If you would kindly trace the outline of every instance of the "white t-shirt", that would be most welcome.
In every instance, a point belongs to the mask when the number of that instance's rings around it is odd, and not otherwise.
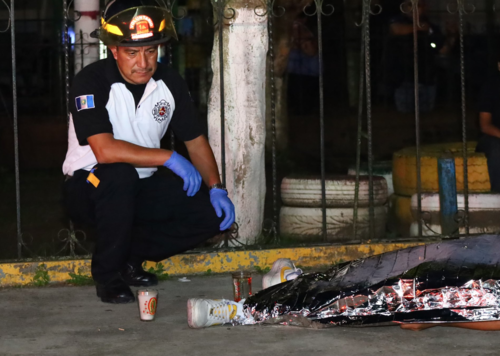
[[[126,141],[143,147],[160,148],[160,142],[170,124],[177,138],[183,141],[188,141],[200,136],[202,132],[193,103],[185,82],[179,74],[170,68],[159,63],[156,72],[146,85],[133,85],[125,81],[118,70],[115,60],[111,57],[86,66],[75,78],[70,93],[70,121],[68,137],[68,149],[63,166],[63,174],[72,175],[76,170],[83,169],[89,171],[98,163],[87,141],[88,137],[102,133],[112,133],[115,139]],[[150,177],[158,167],[137,168],[140,179]]]

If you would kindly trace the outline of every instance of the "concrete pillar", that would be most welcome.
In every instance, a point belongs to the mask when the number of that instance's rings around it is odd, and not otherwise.
[[[258,17],[253,10],[263,2],[259,0],[234,0],[229,2],[229,7],[236,11],[233,19],[220,21],[224,27],[223,43],[225,107],[225,141],[226,185],[236,209],[236,221],[239,225],[240,242],[252,243],[260,233],[262,228],[266,187],[265,178],[265,141],[266,131],[265,116],[266,57],[268,48],[267,17]],[[213,79],[209,97],[208,113],[209,139],[221,172],[222,171],[221,154],[221,132],[219,44],[218,31],[216,27],[212,59]],[[226,10],[226,16],[230,16],[231,12]]]
[[[74,4],[75,16],[75,36],[74,59],[74,71],[76,75],[83,67],[98,60],[99,60],[99,40],[90,37],[90,33],[99,27],[100,23],[100,13],[99,0],[75,0]]]

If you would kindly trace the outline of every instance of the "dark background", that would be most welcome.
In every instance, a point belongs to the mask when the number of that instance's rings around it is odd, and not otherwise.
[[[64,240],[68,235],[69,221],[62,206],[61,187],[64,179],[61,169],[67,146],[65,101],[62,1],[16,0],[16,31],[19,159],[21,204],[21,223],[24,242],[23,257],[68,255]],[[338,0],[324,1],[335,6],[335,14],[323,18],[326,165],[327,173],[344,174],[355,161],[359,75],[360,29],[353,24],[360,19],[359,6]],[[393,73],[386,60],[395,53],[388,34],[391,19],[401,15],[400,0],[378,1],[383,8],[380,15],[371,17],[372,98],[374,156],[376,160],[390,160],[394,151],[415,144],[415,117],[413,113],[402,113],[396,109],[393,95],[387,91],[387,82]],[[0,34],[0,259],[17,258],[15,173],[10,30]],[[206,125],[206,102],[211,79],[210,64],[213,30],[206,20],[212,15],[209,1],[200,2],[200,7],[191,5],[197,1],[179,1],[179,6],[187,6],[188,16],[177,23],[181,41],[172,48],[173,64],[187,80],[202,121]],[[300,101],[288,104],[289,138],[290,146],[278,152],[278,184],[283,176],[297,173],[320,174],[319,137],[319,102],[316,78],[302,78],[309,86],[289,82],[288,92],[296,93]],[[499,14],[493,12],[493,1],[476,2],[476,13],[465,17],[464,37],[467,120],[467,135],[473,141],[478,135],[477,116],[475,105],[481,84],[496,68]],[[437,90],[436,103],[432,110],[421,115],[421,135],[423,143],[461,141],[461,121],[459,46],[444,59],[436,56],[420,65],[438,68],[435,80]],[[428,20],[444,33],[448,22],[458,21],[458,17],[446,11],[446,1],[429,2]],[[8,14],[0,2],[0,28],[6,28]],[[317,33],[316,17],[310,17],[305,24],[313,33]],[[267,195],[266,217],[271,217],[271,194]],[[72,66],[75,49],[70,47],[70,79],[73,74]],[[268,192],[272,192],[270,163],[268,159]],[[366,159],[366,140],[363,140],[362,157]],[[168,134],[163,146],[170,147]],[[177,143],[176,148],[182,152],[182,143]],[[162,61],[168,61],[168,51]],[[92,232],[84,230],[90,239]]]

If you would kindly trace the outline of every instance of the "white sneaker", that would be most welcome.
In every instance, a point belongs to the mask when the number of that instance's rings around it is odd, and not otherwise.
[[[275,261],[271,269],[268,273],[263,276],[263,289],[288,281],[293,280],[304,272],[300,269],[296,268],[290,259],[286,258],[282,258]]]
[[[192,328],[202,328],[217,325],[222,325],[226,323],[230,323],[237,316],[243,315],[243,306],[241,303],[237,303],[233,301],[223,299],[215,300],[207,299],[193,298],[188,300],[187,304],[188,314],[188,325]]]

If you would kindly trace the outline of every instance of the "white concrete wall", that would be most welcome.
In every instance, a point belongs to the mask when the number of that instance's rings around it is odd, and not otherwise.
[[[262,4],[259,0],[232,1],[230,6],[236,10],[236,15],[233,19],[225,21],[223,47],[224,45],[225,107],[225,144],[227,189],[236,209],[236,221],[239,225],[240,242],[252,243],[261,232],[263,220],[265,191],[265,138],[266,132],[265,111],[266,58],[268,48],[267,17],[259,17],[254,12],[254,8]],[[213,79],[209,97],[208,123],[209,127],[209,140],[222,173],[221,154],[221,131],[219,45],[218,30],[216,27],[212,59]]]
[[[100,15],[99,0],[75,0],[74,4],[75,16],[78,16],[77,11],[82,14],[81,18],[77,21],[75,21],[75,40],[74,63],[75,74],[79,72],[83,67],[98,60],[99,60],[99,40],[90,37],[90,33],[99,27],[100,23]]]

